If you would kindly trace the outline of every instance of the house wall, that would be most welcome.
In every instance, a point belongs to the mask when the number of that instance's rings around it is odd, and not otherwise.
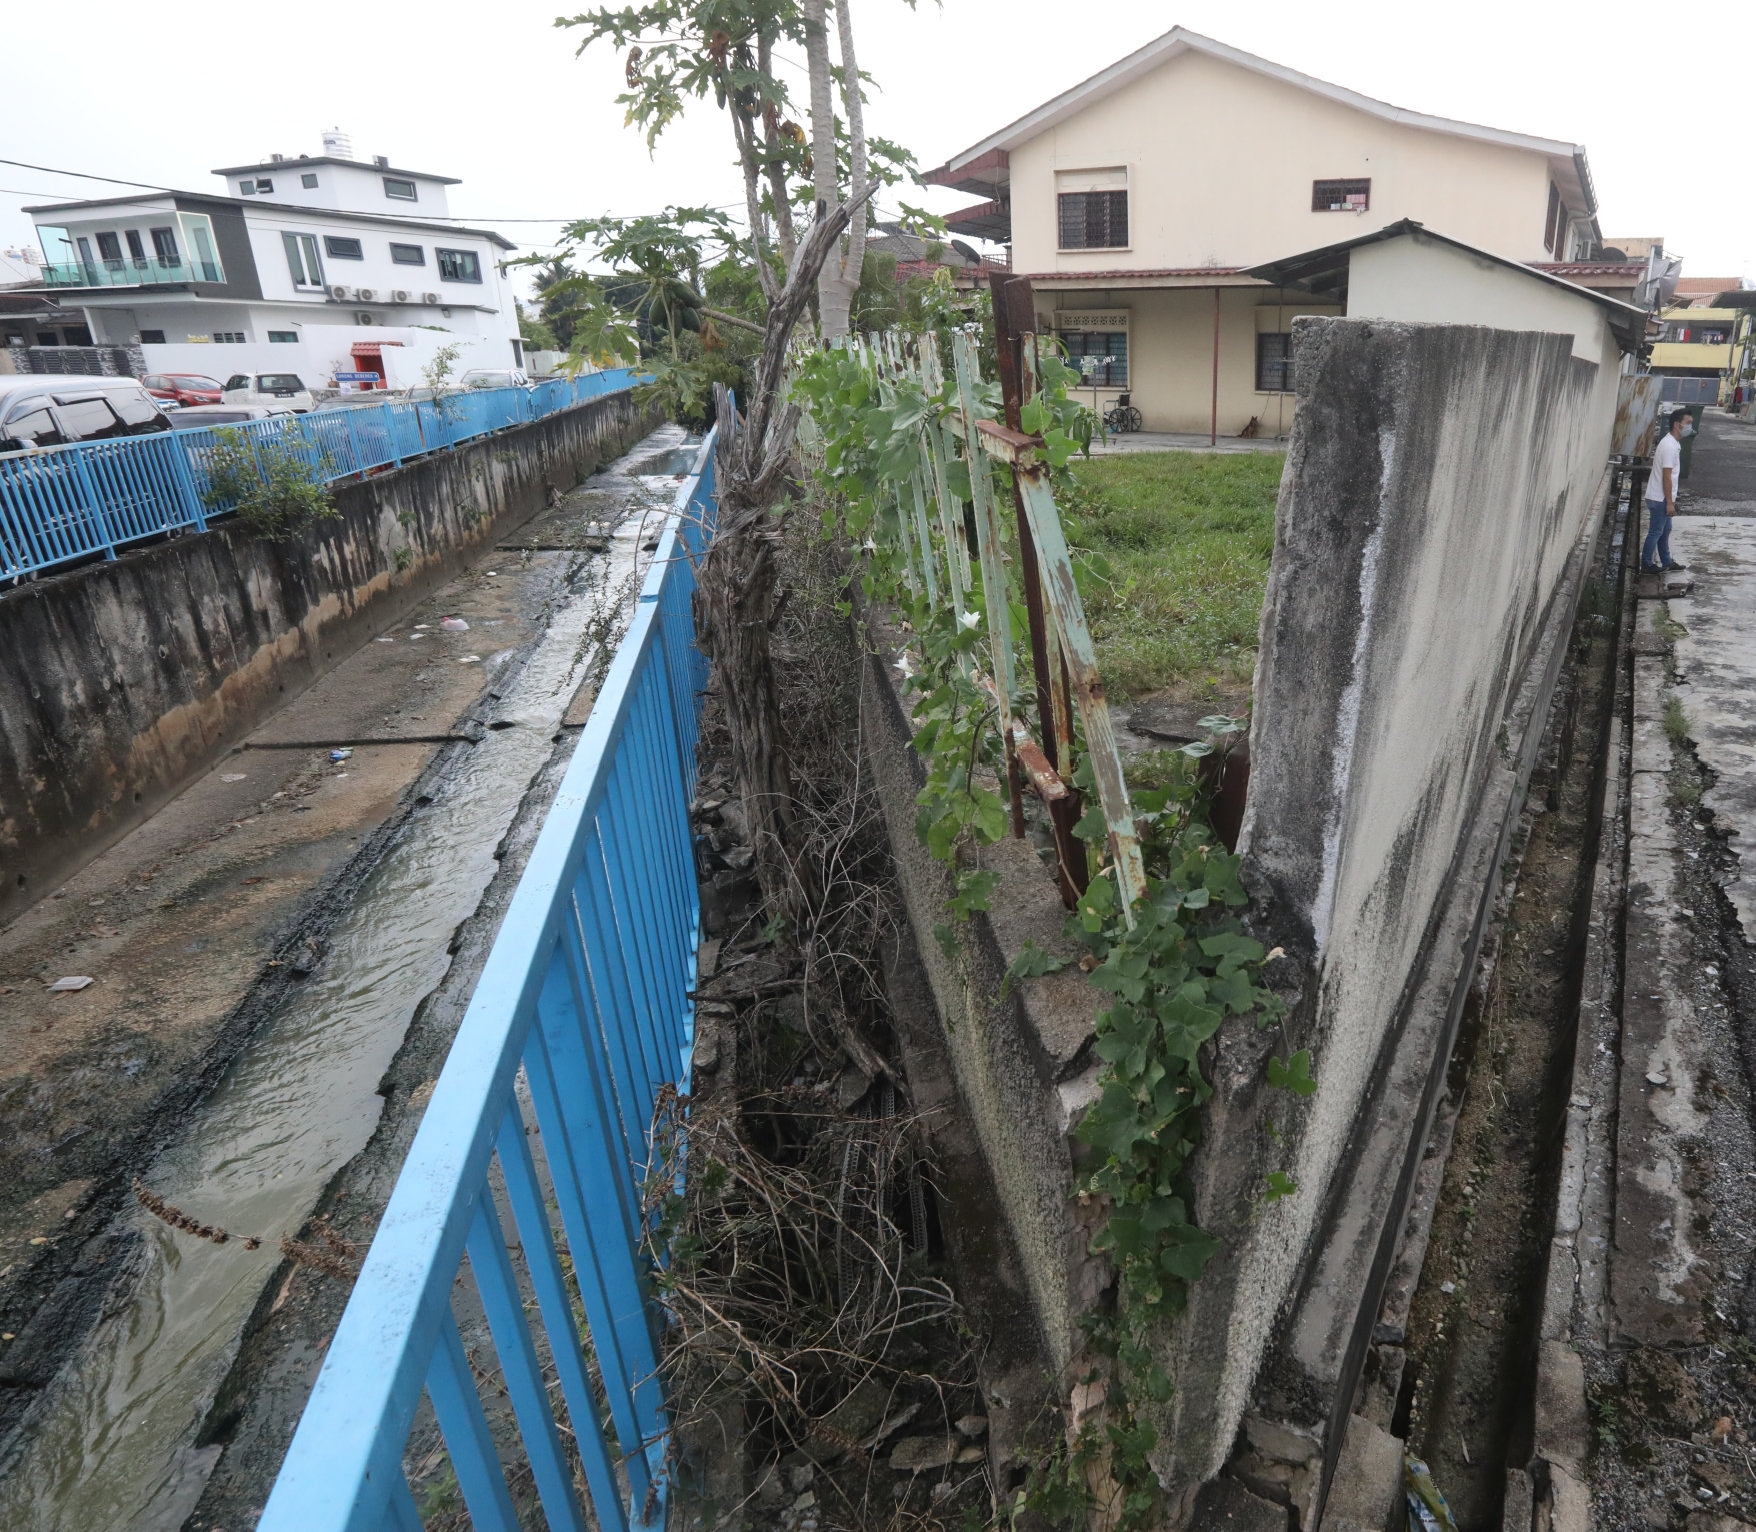
[[[1207,434],[1212,423],[1215,289],[1180,288],[1038,293],[1039,313],[1052,329],[1056,312],[1124,308],[1129,313],[1130,401],[1141,410],[1145,430]],[[1295,400],[1291,393],[1265,393],[1256,389],[1256,337],[1259,332],[1288,331],[1296,315],[1335,312],[1335,306],[1281,301],[1275,288],[1219,288],[1219,351],[1218,434],[1233,437],[1254,417],[1263,436],[1283,436],[1292,426]],[[1098,390],[1099,405],[1107,405],[1119,390]]]
[[[1545,154],[1386,122],[1284,82],[1190,50],[1010,152],[1014,270],[1025,273],[1111,269],[1148,270],[1250,265],[1337,242],[1408,216],[1472,244],[1524,262],[1551,258],[1542,246],[1551,170]],[[1130,249],[1058,252],[1054,172],[1119,165],[1130,169]],[[1370,210],[1363,214],[1311,212],[1312,180],[1368,176],[1372,179]]]
[[[1417,322],[1490,325],[1498,329],[1566,333],[1573,337],[1573,354],[1590,363],[1609,362],[1609,372],[1618,371],[1619,353],[1604,321],[1604,309],[1589,299],[1505,265],[1417,234],[1360,247],[1349,255],[1348,316]]]
[[[425,371],[435,354],[446,344],[456,345],[460,352],[450,371],[454,379],[471,367],[510,367],[514,359],[506,340],[489,336],[465,336],[415,328],[342,325],[310,325],[299,330],[299,343],[250,343],[239,345],[189,344],[142,345],[148,371],[202,373],[223,380],[232,373],[256,370],[295,371],[309,387],[332,387],[336,370],[354,370],[350,347],[356,342],[380,343],[390,387],[410,387],[425,383]]]
[[[274,187],[266,200],[358,212],[399,212],[420,216],[445,216],[448,211],[446,181],[403,171],[389,171],[365,162],[342,165],[293,159],[272,163],[227,177],[227,195],[242,197],[241,183],[267,177]],[[387,175],[416,182],[417,200],[413,202],[386,197],[382,182]],[[314,189],[302,186],[302,175],[314,174],[318,183]]]

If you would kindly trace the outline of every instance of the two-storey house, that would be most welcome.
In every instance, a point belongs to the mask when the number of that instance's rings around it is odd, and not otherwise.
[[[926,179],[985,199],[947,219],[951,229],[1011,245],[1013,270],[1032,279],[1042,326],[1058,332],[1102,396],[1129,390],[1149,430],[1234,434],[1252,420],[1268,435],[1291,425],[1287,346],[1294,315],[1340,312],[1340,305],[1251,276],[1250,269],[1408,220],[1513,262],[1541,267],[1590,261],[1601,244],[1589,167],[1582,146],[1415,113],[1305,75],[1179,27],[954,156]]]
[[[27,208],[37,223],[47,292],[63,306],[84,308],[94,344],[141,345],[150,370],[225,374],[261,370],[296,372],[318,387],[340,372],[375,373],[393,383],[419,382],[419,366],[443,344],[459,345],[459,365],[510,366],[523,362],[514,293],[499,264],[515,245],[496,232],[460,226],[448,213],[447,189],[456,179],[352,159],[345,137],[326,135],[326,153],[223,168],[224,194],[152,192]]]

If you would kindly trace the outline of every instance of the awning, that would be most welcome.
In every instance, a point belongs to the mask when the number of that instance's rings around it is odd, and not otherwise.
[[[993,243],[1009,243],[1012,237],[1009,201],[993,200],[951,212],[944,216],[948,229]]]

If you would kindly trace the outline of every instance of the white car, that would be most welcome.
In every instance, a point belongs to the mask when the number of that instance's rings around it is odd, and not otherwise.
[[[225,404],[221,403],[183,407],[175,412],[173,424],[178,429],[231,426],[287,414],[288,410],[260,404]]]
[[[234,374],[226,380],[222,390],[222,402],[231,405],[243,404],[260,405],[282,412],[308,412],[314,408],[314,398],[298,375],[291,373]]]
[[[530,386],[530,379],[522,369],[500,369],[476,368],[465,371],[458,380],[458,386],[469,389],[482,389]]]

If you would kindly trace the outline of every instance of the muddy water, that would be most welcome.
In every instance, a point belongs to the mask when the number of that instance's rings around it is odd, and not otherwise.
[[[595,585],[566,600],[503,700],[501,718],[516,725],[492,729],[448,777],[433,803],[408,823],[332,932],[329,953],[296,999],[249,1045],[183,1136],[144,1178],[166,1201],[235,1236],[218,1246],[173,1231],[138,1209],[127,1215],[147,1245],[140,1274],[33,1409],[21,1450],[0,1481],[0,1526],[11,1532],[174,1532],[193,1508],[219,1450],[193,1447],[204,1416],[235,1354],[242,1331],[280,1257],[279,1236],[297,1231],[335,1171],[365,1148],[380,1115],[377,1087],[421,1002],[446,975],[452,933],[473,912],[497,867],[494,855],[595,653],[593,636],[607,608],[627,610],[645,513],[670,501],[674,478],[627,480],[631,512],[596,571]],[[242,1235],[262,1236],[260,1249],[247,1250]]]

